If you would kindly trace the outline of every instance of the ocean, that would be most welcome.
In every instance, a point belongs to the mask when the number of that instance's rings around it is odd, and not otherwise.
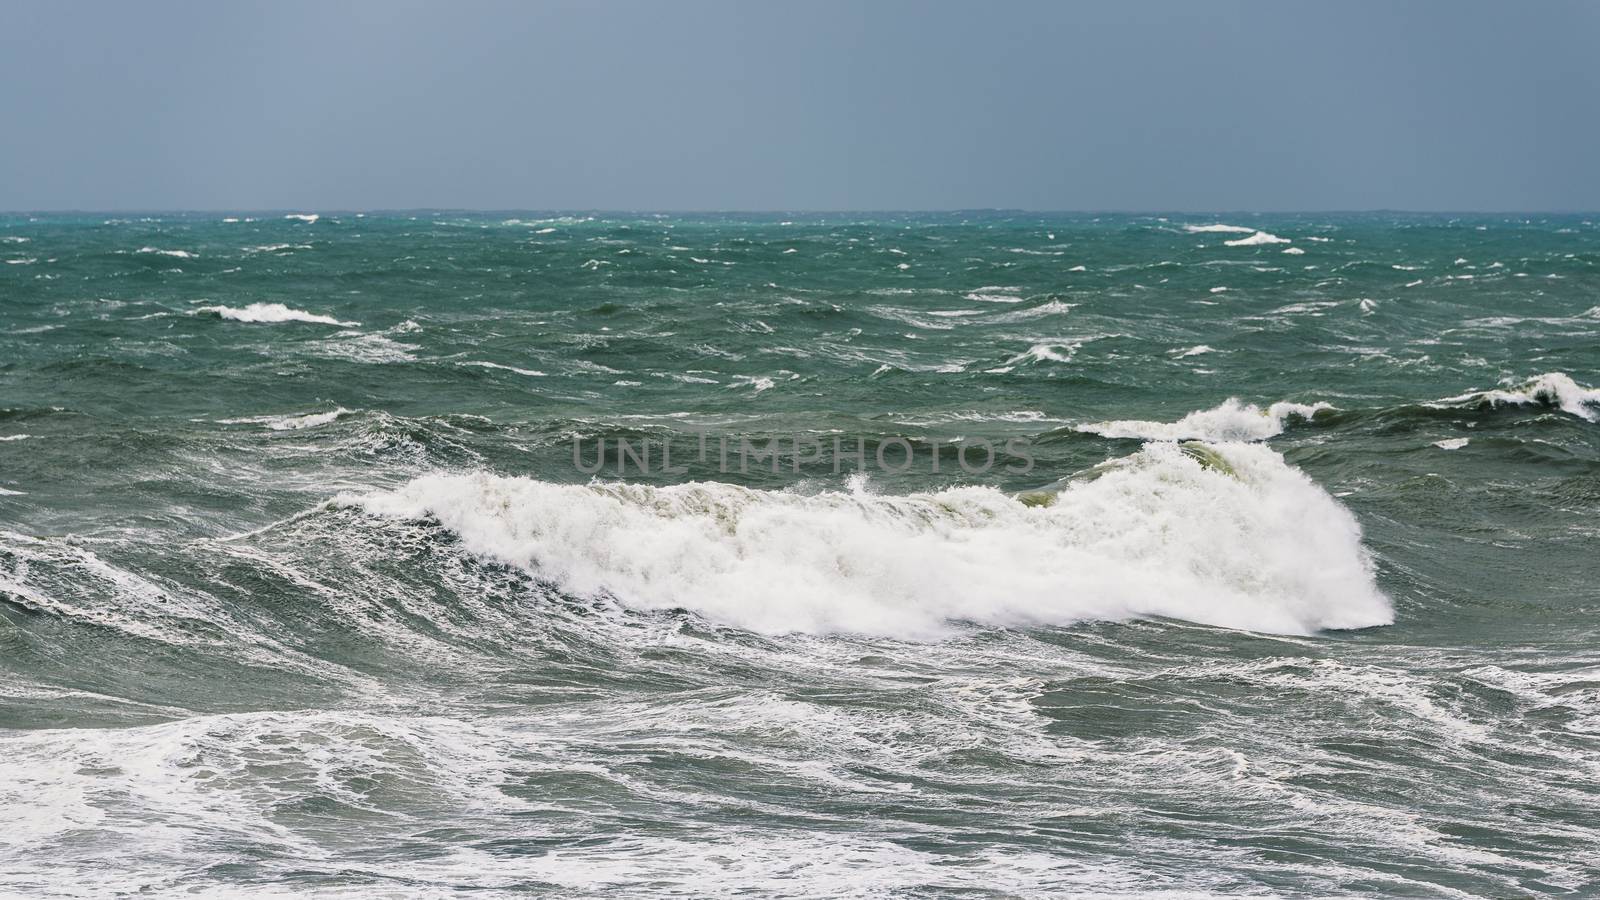
[[[0,216],[0,892],[18,896],[770,897],[1327,896],[1600,896],[1600,227],[1590,215],[589,214],[309,212]]]

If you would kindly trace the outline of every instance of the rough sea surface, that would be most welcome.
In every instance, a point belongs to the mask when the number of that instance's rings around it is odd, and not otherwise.
[[[1597,896],[1600,870],[1600,225],[1576,216],[551,215],[291,213],[0,217],[0,890],[17,896],[378,896],[981,897],[1085,895]],[[716,441],[810,435],[917,458],[905,473],[813,462],[739,472],[689,450]],[[616,441],[672,443],[680,473],[615,473]],[[980,438],[1000,448],[992,470],[966,473],[955,454]],[[609,466],[594,477],[573,466],[575,438],[587,466],[605,439]]]

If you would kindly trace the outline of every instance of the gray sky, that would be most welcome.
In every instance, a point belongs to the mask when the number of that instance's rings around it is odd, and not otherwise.
[[[1580,2],[1101,2],[503,2],[0,2],[0,209],[244,209],[248,208],[919,209],[994,207],[1143,210],[1339,209],[1600,210],[1600,4]]]

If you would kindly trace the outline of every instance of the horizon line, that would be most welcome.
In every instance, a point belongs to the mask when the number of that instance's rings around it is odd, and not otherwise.
[[[614,216],[725,215],[1000,214],[1049,215],[1188,216],[1246,215],[1336,215],[1381,214],[1402,215],[1600,215],[1600,210],[1578,209],[1409,209],[1405,208],[1209,209],[1039,209],[1015,207],[845,208],[784,209],[722,208],[672,209],[668,208],[500,207],[441,207],[437,206],[357,208],[340,207],[286,206],[282,207],[154,208],[81,208],[0,210],[0,216],[133,215],[204,215],[314,213],[319,215],[425,213],[501,214],[509,213]]]

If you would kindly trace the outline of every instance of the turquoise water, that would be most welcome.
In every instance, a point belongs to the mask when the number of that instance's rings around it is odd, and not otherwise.
[[[1475,896],[1593,895],[1600,891],[1600,565],[1600,227],[1578,216],[613,215],[242,214],[0,217],[0,847],[0,890],[27,895],[210,894],[759,896],[1040,896],[1064,893]],[[775,439],[859,448],[863,457],[737,466],[737,447]],[[676,473],[632,469],[616,443],[671,445]],[[957,454],[987,441],[996,464],[969,474]]]

